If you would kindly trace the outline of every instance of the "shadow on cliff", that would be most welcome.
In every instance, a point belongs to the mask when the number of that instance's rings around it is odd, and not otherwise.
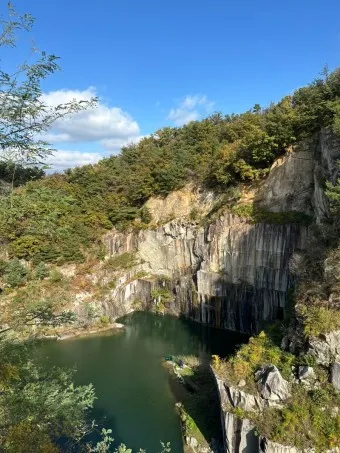
[[[200,258],[199,265],[191,279],[195,290],[190,294],[191,287],[188,281],[178,281],[176,295],[182,311],[195,320],[205,324],[248,334],[257,334],[266,322],[270,322],[283,318],[283,311],[287,301],[287,291],[295,284],[290,271],[290,261],[293,254],[305,249],[309,235],[310,217],[300,212],[291,211],[283,212],[269,212],[259,207],[257,201],[250,204],[238,205],[238,213],[226,213],[205,227],[203,243],[197,245],[196,255]]]
[[[177,401],[181,403],[185,411],[194,421],[198,429],[201,433],[208,444],[212,442],[215,445],[214,452],[220,450],[216,447],[223,445],[223,436],[221,424],[219,423],[220,417],[220,409],[218,392],[214,378],[210,371],[207,363],[204,363],[200,366],[193,369],[193,375],[185,377],[185,384],[181,383],[178,378],[171,373],[169,377],[170,388],[175,396]],[[195,429],[191,429],[190,434],[195,437],[200,442],[199,436],[195,436]]]

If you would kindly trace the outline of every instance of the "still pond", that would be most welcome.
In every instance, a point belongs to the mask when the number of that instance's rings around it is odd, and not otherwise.
[[[70,367],[75,367],[77,371],[75,380],[78,385],[92,383],[95,387],[97,398],[92,416],[100,425],[112,429],[116,445],[122,442],[136,451],[140,448],[146,449],[148,453],[157,453],[160,449],[160,441],[170,442],[173,453],[183,453],[180,424],[175,408],[176,397],[171,390],[169,373],[163,365],[166,355],[184,355],[191,354],[206,358],[212,354],[217,354],[224,357],[234,352],[237,345],[244,342],[245,338],[233,332],[212,328],[173,317],[144,312],[137,312],[118,320],[127,326],[119,332],[102,334],[56,342],[52,341],[43,342],[38,349],[39,360],[45,364]]]

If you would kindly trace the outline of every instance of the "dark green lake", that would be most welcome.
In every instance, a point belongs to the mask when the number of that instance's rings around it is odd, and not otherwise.
[[[99,335],[57,342],[50,341],[42,343],[37,353],[42,361],[50,365],[73,367],[77,369],[76,380],[77,384],[94,383],[97,398],[93,412],[93,417],[99,424],[112,429],[116,444],[123,442],[132,449],[145,448],[150,453],[158,453],[161,441],[170,441],[173,453],[183,453],[179,418],[175,410],[175,397],[171,391],[168,371],[162,365],[165,355],[194,354],[203,357],[213,354],[224,356],[233,353],[236,345],[245,341],[245,337],[232,332],[211,328],[172,317],[143,312],[138,312],[121,319],[127,328],[118,333]]]

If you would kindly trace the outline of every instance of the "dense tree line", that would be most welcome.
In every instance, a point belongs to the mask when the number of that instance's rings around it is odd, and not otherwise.
[[[224,115],[217,113],[201,121],[195,121],[179,128],[164,127],[138,143],[123,148],[119,155],[106,158],[96,164],[68,170],[63,175],[54,175],[33,181],[18,189],[9,197],[3,197],[0,201],[0,235],[3,245],[7,245],[11,256],[49,262],[82,261],[84,257],[83,250],[92,244],[100,255],[100,235],[111,227],[126,228],[139,218],[142,223],[148,223],[148,216],[142,206],[149,197],[157,195],[163,196],[191,181],[223,192],[240,183],[249,183],[264,177],[275,159],[296,143],[311,138],[323,127],[331,128],[336,134],[340,134],[340,68],[331,73],[324,71],[323,76],[275,104],[263,109],[258,105],[243,114]],[[41,176],[34,172],[31,179]]]

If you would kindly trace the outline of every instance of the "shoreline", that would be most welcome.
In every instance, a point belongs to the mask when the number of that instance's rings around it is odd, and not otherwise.
[[[63,331],[57,332],[54,334],[41,336],[41,339],[49,339],[59,341],[64,341],[69,339],[88,336],[99,333],[107,332],[111,330],[114,331],[119,331],[125,328],[125,325],[120,323],[112,323],[106,326],[101,326],[97,327],[93,326],[86,328],[81,327],[70,329],[66,329]]]

